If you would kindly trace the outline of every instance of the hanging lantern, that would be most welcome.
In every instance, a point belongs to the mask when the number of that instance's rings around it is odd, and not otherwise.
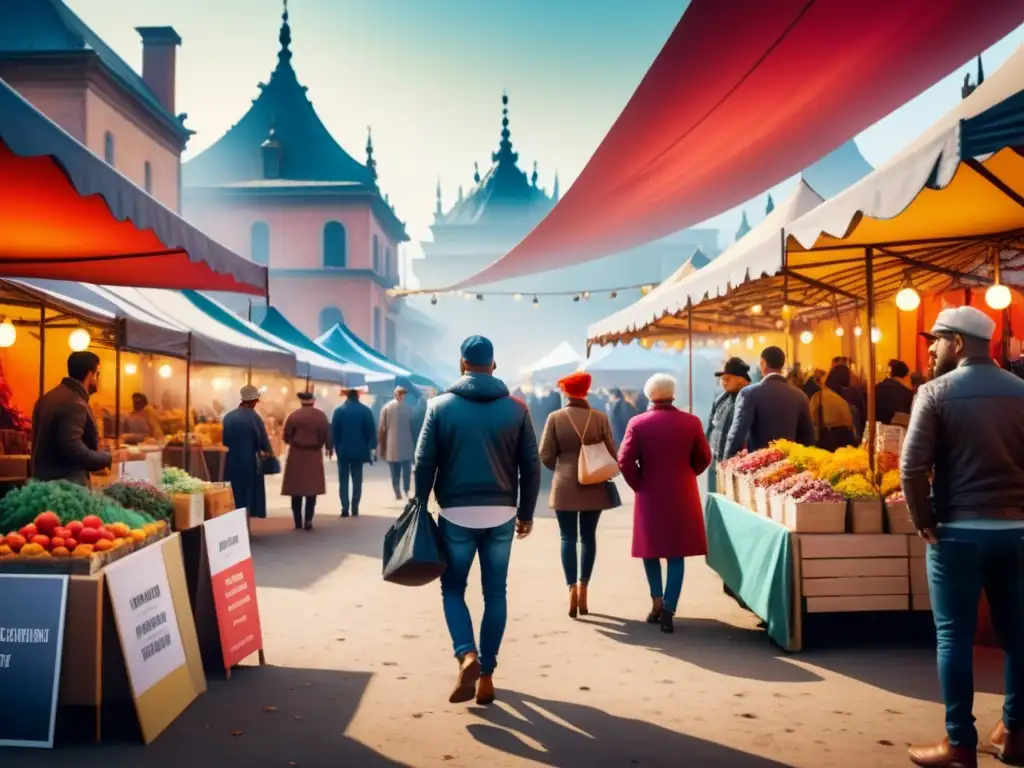
[[[534,296],[532,301],[532,305],[534,309],[540,308],[539,307],[539,300],[537,296]]]
[[[754,346],[754,340],[753,336],[748,336],[745,343],[748,350],[753,350]]]
[[[517,301],[521,301],[523,297],[521,293],[517,293],[513,294],[513,300],[519,302]]]
[[[871,342],[877,344],[882,338],[882,332],[877,328],[872,328],[871,335]]]
[[[806,345],[812,343],[814,339],[813,333],[809,330],[806,330],[800,333],[799,339],[801,343]]]
[[[137,364],[131,362],[124,364],[124,373],[129,376],[137,375],[136,374],[138,370]]]
[[[756,304],[750,307],[750,313],[753,315],[759,315],[762,313],[763,309],[762,305]]]
[[[69,346],[72,351],[78,352],[86,350],[91,345],[91,337],[88,331],[83,328],[78,328],[71,332],[68,340]]]
[[[834,333],[836,337],[840,338],[844,337],[845,331],[842,326],[835,326]]]
[[[158,373],[161,379],[167,379],[171,378],[172,374],[172,367],[168,364],[164,364],[159,367]]]
[[[15,327],[9,318],[5,318],[0,325],[0,348],[8,348],[14,345],[17,337],[17,332]]]
[[[992,310],[1003,310],[1010,306],[1012,302],[1012,295],[1011,291],[1007,286],[1000,283],[996,283],[988,287],[985,293],[985,302]]]
[[[920,295],[913,286],[908,286],[903,288],[896,294],[895,301],[896,306],[900,311],[909,312],[916,310],[920,306],[921,300]]]
[[[853,330],[854,334],[858,338],[862,336],[863,332],[863,331],[862,327],[858,324],[856,324]]]

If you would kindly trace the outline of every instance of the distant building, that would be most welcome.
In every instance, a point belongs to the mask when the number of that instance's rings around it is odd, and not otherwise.
[[[398,244],[408,240],[405,227],[378,186],[372,139],[368,134],[364,163],[358,162],[339,145],[324,126],[292,67],[291,34],[286,6],[282,19],[277,66],[248,111],[221,139],[184,165],[184,208],[186,216],[229,247],[269,268],[270,302],[307,335],[316,336],[342,320],[357,334],[379,351],[394,357],[398,344],[397,316],[385,291],[398,284]]]
[[[416,297],[404,300],[444,327],[447,334],[436,347],[446,363],[457,364],[459,339],[474,332],[488,335],[495,342],[500,376],[517,380],[519,366],[542,356],[563,340],[580,350],[584,349],[587,325],[640,298],[640,289],[610,291],[621,286],[656,285],[677,270],[698,247],[711,256],[719,254],[717,229],[691,229],[627,252],[581,264],[480,287],[483,292],[502,291],[508,295],[477,297],[475,293],[460,296]],[[440,183],[437,188],[432,239],[422,243],[423,257],[410,265],[420,287],[444,287],[475,273],[508,252],[543,219],[559,199],[559,180],[555,173],[551,192],[540,185],[536,162],[529,174],[521,168],[511,137],[508,96],[503,96],[500,139],[489,169],[481,175],[478,165],[474,170],[473,185],[465,196],[460,186],[455,202],[446,208]],[[573,296],[545,296],[544,292],[579,291]]]
[[[139,75],[60,0],[8,0],[0,3],[0,77],[69,134],[172,210],[180,210],[180,157],[192,132],[183,125],[185,115],[175,115],[176,51],[182,40],[171,26],[138,28],[143,44],[143,75]]]

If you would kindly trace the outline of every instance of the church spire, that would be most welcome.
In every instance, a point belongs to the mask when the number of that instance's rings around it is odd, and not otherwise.
[[[281,48],[278,54],[279,63],[286,66],[290,61],[292,54],[290,50],[290,45],[292,40],[289,21],[288,4],[288,0],[283,0],[283,5],[282,22],[279,35],[279,41]]]
[[[474,162],[474,174],[473,178],[475,183],[479,185],[481,178],[479,171],[479,166],[478,162]]]
[[[774,211],[775,207],[774,201],[772,197],[771,193],[769,193],[767,198],[766,209],[766,215],[771,213]]]
[[[560,198],[560,189],[558,171],[555,172],[553,187],[552,197],[553,201],[557,203]]]
[[[435,215],[441,216],[443,212],[442,205],[442,195],[441,182],[439,177],[438,179],[436,189],[436,196]]]
[[[740,240],[751,231],[746,212],[747,211],[743,210],[741,223],[736,235],[736,241]]]
[[[368,132],[366,148],[366,166],[374,183],[376,183],[377,179],[376,162],[373,156],[372,129],[369,125],[367,128]]]
[[[502,123],[501,140],[499,143],[499,148],[497,152],[492,153],[492,162],[500,164],[507,163],[515,165],[518,159],[518,154],[514,152],[510,138],[509,122],[508,113],[508,103],[509,101],[507,92],[502,94]]]
[[[533,187],[536,188],[539,179],[538,166],[537,160],[533,162],[533,171],[531,177],[531,182]]]

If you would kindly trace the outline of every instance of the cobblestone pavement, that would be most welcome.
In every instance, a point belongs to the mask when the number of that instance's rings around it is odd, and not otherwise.
[[[294,531],[284,500],[271,488],[271,518],[254,523],[254,552],[268,667],[239,669],[229,681],[213,680],[205,693],[152,745],[63,746],[53,751],[0,750],[0,766],[288,767],[373,766],[771,766],[904,766],[906,742],[941,737],[942,716],[931,649],[887,645],[786,655],[772,648],[756,619],[723,594],[720,582],[700,559],[689,559],[676,634],[667,636],[643,622],[649,603],[641,565],[630,558],[631,512],[628,506],[605,513],[599,529],[599,556],[591,590],[591,617],[576,621],[567,618],[556,521],[542,510],[532,537],[515,543],[509,585],[510,618],[497,677],[499,703],[489,708],[446,703],[455,671],[436,584],[415,590],[385,584],[379,575],[382,535],[399,511],[382,467],[369,468],[362,517],[340,520],[335,484],[321,501],[314,532]],[[976,714],[984,734],[1000,711],[1001,657],[986,652],[979,660]],[[474,571],[471,582],[471,607],[479,618],[479,582]]]

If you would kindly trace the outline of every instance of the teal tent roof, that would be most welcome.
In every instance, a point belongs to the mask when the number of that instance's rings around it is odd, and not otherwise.
[[[309,338],[291,323],[286,317],[273,307],[267,307],[263,319],[258,323],[259,327],[286,343],[293,349],[309,353],[306,364],[311,366],[311,376],[316,379],[356,385],[365,383],[366,374],[374,374],[371,370],[338,357],[330,350]],[[318,375],[318,370],[326,366],[312,364],[318,358],[325,358],[340,367],[344,371],[339,377],[326,378]],[[303,363],[298,362],[297,373],[302,374]]]
[[[332,351],[338,358],[369,368],[377,373],[385,376],[398,378],[405,377],[418,386],[428,386],[437,389],[437,384],[427,377],[412,372],[370,347],[342,323],[338,323],[317,339],[317,343]]]
[[[192,134],[181,121],[163,106],[138,73],[119,56],[61,0],[8,0],[0,3],[0,58],[6,59],[61,54],[94,54],[105,70],[120,84],[139,100],[151,113],[178,133],[184,141]]]
[[[183,166],[183,179],[186,186],[213,186],[265,179],[261,146],[274,141],[280,152],[280,165],[276,180],[341,183],[376,191],[376,175],[372,164],[368,167],[358,162],[337,143],[320,119],[292,67],[291,33],[286,9],[282,18],[278,62],[268,83],[259,83],[260,93],[244,116],[215,143]]]

